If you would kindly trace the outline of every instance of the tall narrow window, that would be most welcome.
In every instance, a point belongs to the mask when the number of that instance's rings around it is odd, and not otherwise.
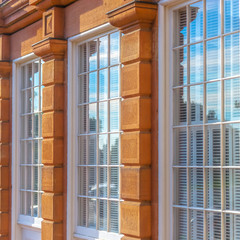
[[[171,47],[171,53],[174,72],[171,87],[173,109],[172,113],[173,119],[171,128],[173,143],[173,153],[172,166],[174,191],[172,208],[173,212],[174,224],[173,239],[192,239],[196,240],[205,239],[240,239],[240,111],[240,49],[239,0],[204,0],[189,3],[183,7],[173,10],[173,23],[174,40]]]
[[[76,163],[77,175],[77,225],[78,233],[83,234],[87,230],[91,236],[96,236],[99,231],[115,233],[119,233],[119,203],[120,199],[119,190],[119,174],[120,168],[119,151],[119,147],[120,128],[119,124],[120,114],[120,84],[119,80],[120,68],[119,60],[120,38],[119,32],[113,32],[80,44],[78,47],[78,70],[77,87],[78,91],[77,106],[77,144],[78,142]]]
[[[21,80],[20,99],[21,97],[20,126],[20,154],[19,158],[20,172],[20,214],[23,215],[41,218],[41,170],[42,166],[41,161],[41,149],[42,139],[41,135],[42,103],[42,94],[41,71],[41,61],[37,60],[23,65],[20,68]]]

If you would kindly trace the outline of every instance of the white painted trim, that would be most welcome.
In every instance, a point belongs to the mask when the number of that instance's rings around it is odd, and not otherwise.
[[[40,231],[42,219],[38,219],[38,221],[32,217],[26,218],[21,218],[20,211],[20,201],[18,201],[20,198],[19,189],[20,179],[18,167],[19,167],[18,160],[20,155],[20,151],[18,142],[20,133],[20,112],[19,112],[21,101],[19,101],[20,97],[19,93],[20,85],[19,75],[20,76],[19,70],[20,72],[19,64],[26,63],[38,57],[32,53],[27,55],[26,55],[17,59],[13,60],[12,67],[12,159],[11,157],[12,165],[12,200],[11,204],[12,208],[11,219],[11,235],[13,240],[21,238],[21,226],[27,226],[33,228],[38,231]]]
[[[159,6],[173,6],[173,5],[185,2],[188,2],[190,0],[162,0],[159,2]]]
[[[76,125],[76,113],[75,109],[76,103],[76,98],[72,97],[76,95],[76,88],[75,81],[77,74],[77,61],[75,61],[76,57],[76,49],[78,44],[97,36],[104,34],[116,29],[108,23],[85,32],[79,34],[68,39],[68,87],[67,122],[67,143],[68,141],[67,150],[67,176],[68,174],[67,183],[67,236],[67,240],[80,239],[98,239],[85,235],[83,236],[75,233],[75,224],[77,220],[75,212],[76,212],[76,204],[75,197],[75,191],[74,193],[76,183],[74,162],[73,159],[76,159],[75,153],[74,151],[76,142],[73,132]],[[113,234],[113,240],[118,239],[116,235],[120,236],[119,239],[123,236],[118,234]],[[104,235],[104,239],[106,239],[106,232]],[[110,238],[108,233],[108,239],[111,239],[111,233]]]

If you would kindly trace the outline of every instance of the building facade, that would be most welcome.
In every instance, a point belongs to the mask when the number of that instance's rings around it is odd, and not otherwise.
[[[0,5],[0,240],[75,240],[79,239],[128,240],[180,240],[221,239],[231,240],[240,239],[240,41],[240,0],[20,0],[1,0]]]

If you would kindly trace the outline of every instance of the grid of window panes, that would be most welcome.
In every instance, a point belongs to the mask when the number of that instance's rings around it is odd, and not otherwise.
[[[174,38],[173,49],[174,72],[172,88],[174,108],[173,115],[173,172],[174,192],[173,203],[174,225],[174,239],[212,239],[216,240],[221,239],[227,240],[240,239],[240,31],[240,16],[239,12],[240,6],[239,0],[206,0],[193,2],[179,9],[173,11]]]
[[[92,40],[79,45],[78,99],[78,142],[77,177],[78,187],[77,191],[78,211],[78,219],[77,225],[82,227],[91,228],[97,230],[119,233],[119,203],[120,199],[119,192],[119,173],[120,169],[119,154],[119,143],[120,129],[119,125],[120,113],[120,84],[119,80],[120,72],[119,56],[120,42],[120,32],[115,32]]]
[[[41,217],[41,197],[42,193],[41,188],[41,171],[42,167],[41,160],[41,154],[42,138],[41,134],[42,106],[42,88],[43,88],[41,80],[41,60],[37,60],[20,67],[21,75],[21,92],[20,96],[21,100],[21,109],[20,152],[20,214],[35,217]]]

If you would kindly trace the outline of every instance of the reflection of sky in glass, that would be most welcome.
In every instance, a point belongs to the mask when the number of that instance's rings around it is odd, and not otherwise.
[[[111,65],[118,64],[119,62],[119,54],[120,38],[120,34],[121,33],[117,32],[110,35],[110,63]]]
[[[206,21],[207,23],[206,28],[207,34],[207,38],[214,37],[220,35],[221,31],[220,24],[221,24],[220,5],[220,0],[207,0],[206,3]]]
[[[119,67],[117,66],[115,67],[110,68],[110,98],[119,97]]]
[[[100,66],[98,67],[102,68],[107,66],[108,64],[108,36],[106,36],[99,39],[99,50]]]
[[[89,104],[89,132],[92,133],[96,132],[97,120],[97,104],[95,103],[93,104]]]
[[[99,100],[103,100],[108,98],[108,69],[104,69],[104,70],[99,71]]]
[[[191,45],[190,48],[190,83],[202,82],[203,80],[203,43],[201,43],[199,44]]]
[[[240,54],[240,45],[239,47],[240,41],[240,34],[238,33],[236,34],[230,35],[225,37],[224,40],[224,63],[225,63],[224,67],[225,73],[225,77],[231,77],[229,76],[239,75],[240,71],[240,64],[239,66],[240,58],[239,60]]]
[[[175,50],[175,60],[177,65],[178,71],[175,71],[175,85],[183,85],[187,84],[187,47],[182,48],[184,49]]]
[[[97,72],[93,72],[89,74],[89,102],[93,102],[97,100]]]
[[[119,100],[112,100],[114,101],[110,101],[110,131],[119,131]]]
[[[220,40],[219,38],[207,42],[206,45],[206,62],[207,80],[219,79],[221,75],[220,66],[220,59],[221,61],[220,54]]]
[[[234,31],[239,30],[240,25],[239,23],[240,19],[239,12],[239,0],[224,0],[224,32],[226,33]]]
[[[193,42],[199,41],[202,40],[203,36],[203,2],[201,1],[202,2],[198,2],[191,5],[190,6],[191,19],[190,26],[190,41]]]
[[[108,106],[107,102],[103,102],[99,103],[99,131],[102,132],[107,132],[108,122]]]

